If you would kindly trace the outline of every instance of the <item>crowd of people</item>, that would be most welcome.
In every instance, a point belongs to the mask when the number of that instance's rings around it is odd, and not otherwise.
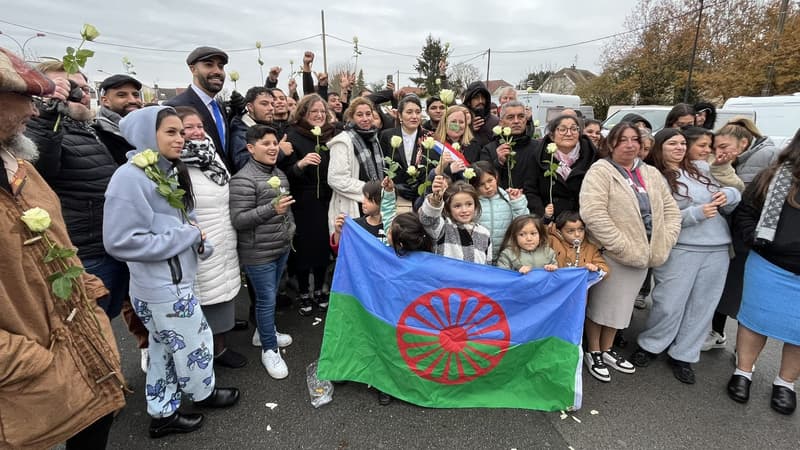
[[[747,118],[734,119],[715,131],[713,104],[675,105],[660,132],[641,116],[629,115],[604,135],[600,123],[567,109],[539,130],[513,89],[502,91],[497,109],[483,82],[470,83],[458,104],[388,90],[351,92],[352,77],[342,76],[339,92],[330,91],[326,73],[313,74],[314,53],[303,54],[302,97],[292,79],[287,93],[277,87],[280,68],[271,69],[266,82],[222,103],[216,99],[226,80],[227,53],[214,47],[198,47],[185,59],[193,80],[184,92],[162,105],[143,105],[140,82],[129,75],[113,75],[101,82],[97,117],[91,112],[88,79],[83,73],[69,73],[59,61],[31,67],[10,52],[0,48],[0,155],[2,159],[3,244],[8,254],[0,295],[0,409],[15,413],[0,416],[4,447],[47,447],[66,441],[68,448],[105,448],[114,413],[124,406],[127,388],[109,321],[120,314],[140,347],[151,438],[201,428],[205,416],[178,411],[183,400],[202,408],[226,408],[239,401],[239,389],[218,387],[214,367],[244,368],[248,358],[226,344],[226,333],[249,325],[235,317],[234,299],[246,284],[256,327],[251,343],[261,349],[261,364],[274,380],[289,376],[280,348],[291,345],[293,337],[277,330],[274,308],[287,297],[289,279],[296,284],[296,309],[303,317],[328,310],[329,273],[347,215],[402,256],[417,250],[519,272],[579,267],[601,274],[603,279],[588,291],[583,360],[588,375],[610,383],[613,371],[630,375],[665,353],[677,381],[692,384],[702,351],[726,347],[726,317],[738,319],[735,369],[726,387],[730,398],[747,403],[755,362],[768,337],[784,342],[780,369],[772,385],[771,408],[784,415],[795,412],[795,382],[800,374],[800,305],[792,299],[800,284],[800,241],[794,227],[800,222],[800,131],[784,150],[776,148]],[[653,303],[633,354],[623,355],[619,345],[634,310],[647,294]],[[392,399],[380,392],[381,405]]]

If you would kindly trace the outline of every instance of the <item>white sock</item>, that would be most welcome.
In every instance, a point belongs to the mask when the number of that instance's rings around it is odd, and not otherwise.
[[[773,381],[773,385],[776,385],[785,387],[789,389],[794,392],[795,390],[794,383],[783,380],[780,376],[776,376],[775,380]]]
[[[737,368],[734,373],[734,375],[739,375],[744,377],[752,381],[752,372],[746,372],[742,370]]]

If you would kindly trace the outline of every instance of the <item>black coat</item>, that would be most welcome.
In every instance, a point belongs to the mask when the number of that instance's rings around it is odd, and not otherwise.
[[[28,122],[25,134],[35,142],[39,150],[40,155],[35,167],[58,196],[61,202],[63,216],[72,242],[78,249],[78,255],[81,259],[102,257],[106,255],[102,240],[103,222],[104,195],[109,182],[118,165],[104,144],[89,130],[73,122],[62,118],[58,131],[52,131],[58,116],[54,113],[44,113]]]
[[[557,173],[553,182],[553,190],[554,218],[564,211],[579,211],[579,195],[584,177],[589,168],[596,161],[596,149],[586,136],[581,135],[579,139],[580,147],[580,155],[578,159],[573,165],[569,177],[565,180]],[[550,156],[545,149],[552,141],[549,136],[544,136],[535,150],[534,159],[531,169],[531,179],[530,192],[525,191],[528,198],[528,207],[531,212],[543,216],[545,207],[550,201],[550,185],[551,179],[543,174],[548,170],[550,162]]]
[[[184,92],[164,103],[166,106],[190,106],[197,110],[203,123],[205,131],[211,138],[214,143],[217,152],[228,168],[229,172],[234,173],[229,155],[229,147],[223,148],[216,124],[208,108],[194,91],[190,85]],[[226,144],[231,144],[231,134],[226,112],[224,108],[220,106],[220,112],[223,118],[223,122],[226,138]]]
[[[394,151],[391,146],[391,137],[398,136],[402,138],[402,131],[401,127],[391,128],[392,129],[383,130],[380,134],[379,141],[385,157],[393,157],[394,161],[398,162],[400,166],[397,171],[396,176],[393,180],[397,194],[403,198],[413,203],[419,196],[418,191],[418,186],[424,181],[421,173],[416,177],[416,181],[412,183],[406,171],[410,163],[406,159],[403,144]],[[421,145],[422,140],[428,135],[422,128],[418,128],[417,133],[417,142],[412,152],[411,164],[415,164],[420,153],[427,154]],[[438,153],[431,149],[428,153],[431,160],[438,160]],[[424,157],[420,163],[425,164]]]
[[[511,172],[511,182],[513,188],[522,188],[528,200],[529,204],[533,200],[532,195],[534,184],[532,168],[534,164],[534,154],[539,141],[533,139],[529,136],[524,134],[513,138],[514,145],[511,150],[516,152],[515,159],[515,164]],[[498,186],[504,189],[509,188],[508,170],[506,164],[500,164],[497,154],[497,149],[500,144],[497,139],[482,148],[480,154],[480,160],[491,162],[498,172],[499,177],[498,182]]]

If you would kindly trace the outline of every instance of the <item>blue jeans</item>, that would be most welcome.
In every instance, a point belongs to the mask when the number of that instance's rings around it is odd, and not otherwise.
[[[269,263],[258,265],[245,265],[244,268],[255,291],[256,296],[255,303],[255,312],[257,328],[262,344],[262,350],[277,350],[278,348],[275,332],[275,316],[276,296],[280,280],[288,259],[289,251]]]
[[[98,302],[100,306],[106,313],[109,319],[113,319],[120,314],[123,302],[129,293],[129,285],[130,275],[126,263],[119,261],[108,255],[101,256],[103,257],[83,258],[82,263],[87,273],[97,276],[109,291],[109,295]]]

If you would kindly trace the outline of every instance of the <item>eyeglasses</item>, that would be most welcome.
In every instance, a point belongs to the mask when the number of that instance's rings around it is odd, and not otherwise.
[[[555,129],[560,134],[565,135],[570,133],[575,134],[579,133],[579,128],[577,127],[559,127]]]

